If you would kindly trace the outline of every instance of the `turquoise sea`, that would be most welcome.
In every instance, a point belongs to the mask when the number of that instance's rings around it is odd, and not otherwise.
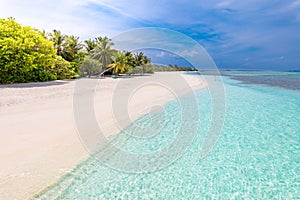
[[[200,90],[196,94],[199,117],[194,121],[182,122],[180,106],[176,100],[166,104],[163,111],[153,113],[140,118],[135,122],[141,127],[145,127],[154,122],[160,125],[159,131],[153,136],[146,139],[138,137],[128,137],[122,138],[127,133],[136,129],[134,125],[129,126],[116,138],[112,138],[117,146],[120,142],[122,150],[140,154],[154,152],[164,148],[176,138],[181,130],[180,127],[185,123],[194,123],[197,127],[197,134],[181,156],[176,160],[160,169],[143,173],[135,173],[114,169],[108,165],[102,164],[92,156],[87,160],[79,165],[70,173],[65,176],[56,184],[48,188],[35,198],[40,199],[191,199],[300,199],[300,73],[294,72],[272,72],[224,71],[222,78],[224,83],[226,108],[224,125],[219,138],[213,150],[205,157],[201,158],[199,154],[208,130],[211,118],[211,102],[209,90]],[[188,102],[192,96],[186,94],[183,98]],[[190,112],[194,112],[191,107]]]

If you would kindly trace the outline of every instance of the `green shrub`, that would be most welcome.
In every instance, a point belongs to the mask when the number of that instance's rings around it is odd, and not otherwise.
[[[65,60],[60,56],[56,56],[54,62],[54,66],[52,66],[52,74],[54,74],[57,78],[58,79],[68,79],[75,78],[77,75],[76,71],[75,73],[76,67],[77,66],[72,65],[72,64]]]
[[[56,55],[56,51],[52,42],[46,39],[40,31],[27,26],[23,27],[11,18],[6,19],[0,19],[0,84],[20,83],[27,82],[46,81],[65,78],[71,78],[77,75],[75,71],[69,63]]]
[[[88,75],[89,77],[93,75],[100,74],[98,73],[102,72],[102,66],[100,62],[99,61],[88,56],[85,59],[82,63],[80,67],[79,68],[81,77],[82,76],[84,76]]]

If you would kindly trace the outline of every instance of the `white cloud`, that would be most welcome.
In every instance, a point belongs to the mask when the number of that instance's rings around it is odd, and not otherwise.
[[[114,2],[113,1],[97,0],[88,0],[85,2],[89,3],[93,3],[97,5],[105,7],[114,11],[120,14],[121,15],[135,19],[137,19],[134,15],[130,15],[129,13],[124,11],[123,6],[122,1],[118,1]]]
[[[164,57],[165,56],[165,52],[161,52],[163,51],[159,52],[160,53],[156,54],[156,57]]]
[[[295,1],[288,5],[290,6],[287,7],[292,8],[296,8],[300,7],[300,0],[297,0]]]
[[[233,0],[225,0],[227,1],[222,1],[217,4],[216,6],[219,7],[226,7],[233,3]]]
[[[27,25],[48,31],[58,29],[67,34],[79,35],[82,40],[99,36],[113,37],[124,31],[147,26],[162,27],[178,30],[203,43],[208,50],[221,59],[236,60],[243,61],[244,56],[252,58],[259,56],[258,60],[268,56],[278,58],[287,52],[297,57],[299,50],[300,0],[283,1],[257,0],[245,0],[241,1],[227,0],[219,0],[211,1],[207,0],[190,2],[189,0],[163,1],[137,0],[54,0],[0,0],[0,18],[13,17],[23,25]],[[168,33],[167,38],[160,37],[154,42],[155,35],[150,35],[144,41],[134,35],[129,38],[131,42],[146,46],[162,46],[179,53],[183,43],[188,51],[193,50],[186,41],[182,41]],[[184,55],[191,56],[194,52],[183,52]],[[227,7],[230,13],[222,13]],[[164,43],[170,40],[171,46]],[[255,51],[256,47],[260,51]]]
[[[193,57],[199,55],[199,52],[198,52],[194,50],[185,50],[178,53],[178,55],[182,57]]]
[[[84,39],[92,37],[107,35],[107,36],[111,37],[122,31],[127,29],[126,24],[122,24],[122,20],[116,18],[105,13],[89,8],[88,6],[93,0],[82,1],[78,0],[60,0],[62,1],[55,0],[51,1],[43,0],[37,1],[25,0],[21,1],[17,0],[9,0],[11,1],[0,0],[1,7],[0,8],[0,17],[2,18],[13,17],[17,19],[15,20],[23,25],[28,25],[49,32],[55,29],[61,30],[63,33],[77,35]]]

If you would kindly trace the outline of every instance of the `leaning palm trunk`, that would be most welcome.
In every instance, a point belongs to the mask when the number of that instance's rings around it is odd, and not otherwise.
[[[105,73],[114,68],[115,67],[110,67],[106,69],[101,72],[100,72],[93,74],[99,77],[103,76]]]

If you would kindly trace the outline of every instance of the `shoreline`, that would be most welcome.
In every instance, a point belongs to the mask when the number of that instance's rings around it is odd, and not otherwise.
[[[6,87],[0,86],[0,108],[1,140],[0,144],[2,149],[0,155],[1,161],[0,188],[0,197],[14,199],[27,199],[32,197],[58,181],[62,177],[79,164],[88,158],[89,154],[83,146],[77,133],[73,115],[72,100],[75,81],[58,81],[42,84],[38,83],[28,84],[20,84]],[[189,89],[177,84],[179,93],[183,93],[187,90],[195,91],[206,87],[206,83],[199,77],[185,75],[180,72],[163,72],[148,76],[135,77],[126,79],[113,79],[111,78],[99,79],[99,85],[95,92],[95,102],[102,102],[95,105],[95,111],[102,111],[97,113],[96,118],[106,136],[116,134],[120,131],[120,127],[115,124],[114,117],[111,111],[114,88],[120,81],[124,81],[121,85],[127,86],[135,82],[146,80],[154,83],[158,80],[168,80],[175,76],[181,75],[189,85]],[[131,122],[147,113],[146,107],[157,105],[161,106],[172,100],[177,99],[166,88],[153,84],[136,91],[136,94],[132,95],[127,107]]]

